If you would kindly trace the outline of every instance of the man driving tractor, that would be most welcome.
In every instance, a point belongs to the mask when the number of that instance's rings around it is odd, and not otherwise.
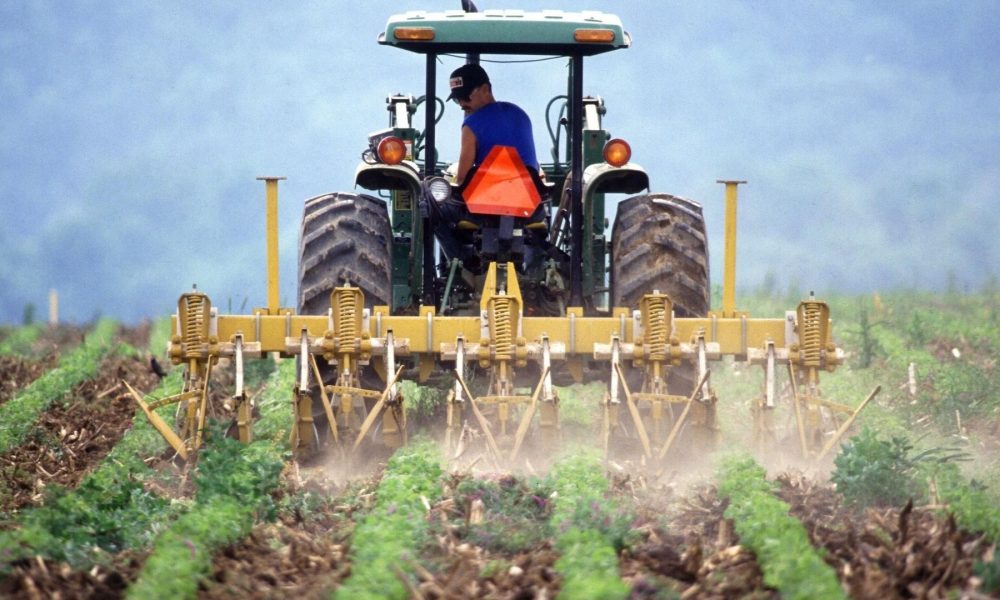
[[[521,230],[525,220],[544,226],[546,212],[541,204],[544,189],[534,144],[531,121],[526,112],[513,103],[495,100],[488,74],[478,63],[468,63],[453,71],[449,79],[450,94],[447,100],[454,100],[465,113],[461,131],[461,143],[454,181],[456,193],[435,205],[434,233],[448,258],[461,257],[467,267],[477,269],[482,266],[477,252],[472,251],[473,231],[481,232],[483,241],[480,252],[493,258],[507,247],[518,264],[522,258],[541,258],[533,247],[542,244],[543,231],[529,233],[529,248],[524,247],[525,234]],[[519,208],[525,197],[530,198],[530,210]],[[469,201],[473,198],[480,204],[475,207]],[[490,207],[482,206],[485,197]],[[523,182],[510,188],[513,181]],[[526,249],[530,257],[521,256]]]
[[[461,185],[474,165],[481,165],[494,146],[509,146],[515,148],[524,165],[535,172],[539,170],[535,149],[530,118],[522,109],[513,103],[496,100],[493,95],[492,86],[487,73],[478,63],[468,63],[452,72],[449,81],[451,92],[448,99],[456,101],[465,114],[461,134],[461,146],[455,182]]]

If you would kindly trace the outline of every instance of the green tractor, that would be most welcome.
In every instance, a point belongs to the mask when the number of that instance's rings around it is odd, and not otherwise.
[[[534,260],[516,262],[526,315],[565,317],[567,306],[582,306],[587,315],[609,315],[612,306],[636,307],[641,296],[656,289],[672,297],[676,316],[705,316],[709,307],[709,281],[706,234],[700,204],[676,196],[648,193],[650,179],[642,167],[629,161],[630,149],[625,141],[613,138],[603,125],[606,109],[601,97],[583,95],[584,58],[630,47],[631,39],[616,16],[599,13],[488,11],[411,12],[391,17],[378,43],[423,55],[427,80],[423,96],[393,95],[386,98],[390,126],[370,136],[354,183],[371,193],[331,193],[307,200],[300,238],[298,308],[301,314],[325,314],[332,290],[346,281],[362,289],[367,306],[389,305],[393,314],[415,314],[420,305],[437,307],[437,315],[477,314],[488,260],[506,262],[503,254],[483,252],[493,230],[506,228],[460,224],[443,228],[433,221],[444,217],[426,208],[459,193],[447,178],[450,162],[439,157],[437,124],[448,105],[438,95],[438,69],[442,59],[477,60],[488,57],[499,61],[511,56],[557,57],[555,64],[569,71],[565,94],[553,97],[543,109],[551,144],[551,162],[543,162],[542,219],[508,218],[507,235],[534,248]],[[436,240],[430,232],[445,230],[462,237],[466,252],[445,253],[449,240]],[[633,194],[620,203],[609,239],[607,194]],[[423,124],[414,118],[422,108]]]
[[[701,205],[673,195],[649,193],[649,177],[642,167],[630,161],[631,150],[626,141],[612,137],[603,124],[606,108],[601,97],[583,95],[584,58],[630,47],[631,39],[617,16],[594,12],[491,10],[479,13],[468,2],[464,11],[416,12],[391,17],[378,43],[424,55],[425,89],[421,96],[398,94],[387,97],[388,127],[370,135],[354,183],[370,193],[341,192],[322,195],[306,201],[300,237],[298,313],[326,314],[333,290],[346,282],[362,290],[366,307],[388,306],[392,315],[416,314],[420,306],[434,306],[438,316],[479,314],[490,263],[515,264],[525,316],[566,318],[568,307],[583,307],[584,316],[611,316],[612,307],[637,307],[642,295],[655,291],[671,297],[676,317],[705,317],[709,308],[709,271],[707,241]],[[473,195],[450,182],[450,162],[439,155],[437,125],[448,105],[438,94],[439,63],[455,57],[454,66],[487,58],[498,62],[514,56],[553,57],[544,63],[569,73],[565,92],[549,100],[542,115],[551,139],[550,162],[540,161],[545,181],[535,179],[538,203],[521,216],[476,214]],[[340,380],[340,387],[382,388],[371,369],[350,375],[325,366],[322,377],[327,383]],[[669,392],[686,397],[695,383],[690,364],[673,369]],[[449,218],[436,208],[448,198],[464,198],[472,212],[464,219]],[[632,194],[619,204],[614,225],[608,237],[608,194]],[[368,413],[362,398],[355,397],[352,417],[338,420],[343,427]],[[628,378],[636,391],[642,386],[642,374],[637,371]],[[536,380],[541,365],[527,365],[528,381]],[[570,372],[554,371],[557,382],[568,383]],[[571,375],[578,380],[589,365],[583,364]],[[513,186],[512,196],[524,196],[524,186]],[[502,267],[498,287],[506,287]],[[423,123],[414,118],[422,108]],[[317,408],[316,421],[325,419]]]

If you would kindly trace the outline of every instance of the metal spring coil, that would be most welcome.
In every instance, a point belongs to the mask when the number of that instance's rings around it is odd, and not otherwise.
[[[801,329],[801,353],[804,366],[819,367],[821,362],[822,342],[821,322],[822,314],[821,305],[817,303],[805,303],[803,307]]]
[[[513,355],[513,337],[511,313],[513,303],[511,297],[497,296],[490,299],[490,305],[493,329],[495,353],[497,360],[510,360]]]
[[[337,294],[337,307],[338,315],[337,326],[338,328],[336,334],[341,347],[351,347],[358,336],[356,329],[357,303],[357,294]]]
[[[649,299],[647,306],[648,308],[648,331],[646,337],[648,347],[648,351],[651,357],[662,360],[665,356],[669,333],[667,329],[667,320],[666,299],[662,297],[658,297]]]
[[[184,318],[185,322],[183,342],[185,346],[185,358],[196,358],[200,356],[200,347],[207,342],[205,335],[207,329],[205,321],[205,296],[198,294],[193,294],[186,297]]]

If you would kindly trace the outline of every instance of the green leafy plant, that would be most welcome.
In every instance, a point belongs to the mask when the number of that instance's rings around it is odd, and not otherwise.
[[[938,423],[949,428],[955,425],[955,415],[958,411],[963,418],[982,417],[990,414],[991,410],[1000,405],[1000,382],[996,376],[991,376],[977,365],[966,362],[956,362],[938,366],[934,375],[934,397],[928,399],[932,403]]]
[[[553,513],[551,518],[556,535],[555,546],[560,555],[554,567],[563,577],[560,598],[624,598],[628,592],[628,587],[619,577],[617,552],[625,542],[624,531],[628,531],[632,516],[620,510],[607,496],[609,486],[596,452],[579,451],[557,463],[550,474],[551,486],[555,491]]]
[[[459,527],[464,539],[488,550],[509,553],[527,550],[552,535],[549,527],[550,503],[548,499],[552,490],[539,480],[521,480],[511,476],[505,476],[498,479],[485,479],[465,477],[456,488],[454,496],[457,504],[467,511],[477,500],[482,502],[485,512],[483,522],[464,524]]]
[[[335,597],[355,599],[407,598],[407,590],[399,577],[412,577],[413,566],[405,559],[415,557],[426,539],[427,527],[425,502],[435,502],[441,495],[441,477],[443,473],[438,448],[433,444],[425,442],[401,448],[389,460],[378,487],[376,502],[372,509],[358,524],[355,530],[350,552],[352,567],[351,575],[336,592]]]
[[[940,499],[947,504],[947,509],[954,514],[958,523],[966,530],[983,533],[992,543],[1000,543],[1000,514],[986,487],[975,480],[966,481],[957,466],[952,463],[937,469],[934,479]]]
[[[112,450],[97,469],[91,473],[73,490],[54,488],[44,505],[18,513],[14,528],[0,533],[0,561],[7,563],[17,558],[38,555],[68,562],[76,568],[88,568],[101,558],[97,551],[112,553],[126,549],[144,547],[151,543],[157,532],[186,508],[185,504],[170,502],[147,491],[143,482],[153,474],[143,458],[160,453],[166,445],[159,433],[144,418],[140,418]],[[179,371],[164,379],[150,397],[155,398],[171,395],[181,391],[182,379]],[[165,414],[171,407],[161,407],[160,412]]]
[[[834,461],[835,469],[830,479],[848,502],[863,505],[903,505],[908,499],[921,497],[921,489],[914,479],[917,467],[910,457],[913,446],[907,438],[893,437],[888,440],[881,439],[872,429],[865,427],[860,433],[843,444],[841,452]]]
[[[152,554],[144,566],[137,581],[128,590],[129,598],[183,598],[196,596],[199,581],[210,572],[212,556],[218,549],[247,535],[257,520],[270,520],[276,517],[278,508],[272,496],[278,487],[287,451],[283,438],[292,413],[286,396],[295,376],[295,361],[285,360],[270,372],[258,402],[261,416],[254,428],[258,441],[246,446],[223,435],[223,425],[216,425],[200,455],[195,481],[197,488],[194,506],[158,537]]]
[[[1000,553],[994,553],[993,560],[986,562],[977,562],[974,566],[974,572],[982,581],[982,590],[988,593],[996,593],[1000,592]]]
[[[845,597],[832,568],[823,561],[810,542],[807,532],[801,522],[789,515],[789,506],[773,495],[773,485],[767,481],[765,470],[750,457],[731,457],[723,462],[718,474],[720,495],[730,500],[724,516],[734,520],[734,529],[740,537],[740,542],[756,554],[766,584],[779,590],[783,598],[820,599],[837,599]]]
[[[290,390],[294,389],[296,375],[295,360],[283,360],[274,368],[270,372],[256,400],[256,406],[260,416],[253,426],[254,438],[264,438],[277,441],[286,439],[293,420],[293,408],[289,399],[291,394]]]
[[[418,421],[433,419],[444,405],[447,392],[435,387],[420,385],[412,380],[404,380],[399,382],[400,392],[405,400],[403,405],[408,419],[414,419]]]
[[[42,329],[37,323],[16,328],[11,329],[0,341],[0,355],[20,355],[22,356],[30,354],[31,348],[40,335]]]
[[[904,504],[910,499],[923,499],[927,493],[922,475],[923,471],[948,462],[967,459],[966,454],[953,448],[936,447],[917,452],[909,439],[899,436],[883,439],[872,428],[864,427],[860,433],[843,444],[841,452],[834,460],[835,468],[830,479],[849,503],[865,506],[898,506]]]
[[[220,427],[200,453],[195,482],[197,487],[194,505],[157,538],[153,551],[135,582],[128,590],[129,598],[190,598],[196,595],[199,581],[210,572],[213,553],[219,548],[246,536],[257,519],[272,519],[277,515],[272,493],[278,486],[284,462],[284,452],[269,441],[261,441],[245,446],[223,435]]]
[[[0,534],[0,558],[5,562],[32,555],[40,555],[67,562],[78,568],[88,568],[98,556],[95,550],[113,553],[132,547],[146,546],[155,534],[157,524],[167,521],[176,514],[176,508],[167,501],[146,491],[140,481],[123,472],[104,472],[101,477],[88,478],[72,491],[61,490],[52,494],[44,507],[25,512],[18,529]]]
[[[867,307],[863,304],[859,310],[858,324],[857,328],[851,332],[856,334],[858,339],[857,368],[866,369],[870,367],[877,356],[881,356],[884,352],[876,334],[876,328],[880,323],[876,321],[871,321]]]

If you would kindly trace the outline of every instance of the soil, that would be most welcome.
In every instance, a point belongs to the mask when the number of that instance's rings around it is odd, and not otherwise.
[[[117,555],[111,565],[99,565],[85,571],[75,570],[68,565],[37,557],[15,563],[9,575],[0,580],[0,597],[19,600],[70,599],[115,599],[123,597],[128,586],[138,575],[145,555],[130,552]]]
[[[962,531],[941,507],[891,507],[863,510],[844,505],[833,486],[793,471],[777,475],[778,495],[788,503],[851,597],[889,600],[913,598],[985,597],[973,572],[975,562],[990,560],[996,550],[981,537]],[[711,485],[697,484],[684,490],[622,475],[611,480],[616,501],[633,509],[635,538],[620,556],[619,568],[633,598],[679,597],[684,599],[779,598],[778,593],[766,585],[755,555],[742,546],[731,522],[724,515],[726,503]],[[322,499],[317,506],[284,512],[277,522],[258,525],[247,538],[215,554],[209,576],[199,587],[200,598],[323,598],[350,574],[350,541],[357,514],[371,504],[379,473],[349,486],[300,473],[295,462],[286,473],[285,499],[305,490]],[[81,385],[43,414],[35,431],[25,443],[0,456],[0,515],[44,503],[48,486],[74,487],[102,460],[130,427],[136,407],[120,382],[123,378],[144,392],[158,384],[148,359],[114,357],[104,362],[99,378]],[[452,491],[463,475],[453,475],[441,499],[428,509],[431,538],[420,554],[420,562],[402,558],[416,574],[416,580],[405,578],[412,598],[555,598],[562,584],[554,566],[558,556],[550,540],[536,541],[513,552],[479,546],[463,533],[463,525],[473,518],[471,506],[461,506]],[[141,551],[113,555],[110,562],[82,571],[39,557],[13,562],[0,580],[0,598],[119,598],[137,576],[145,556]],[[38,359],[0,357],[0,402],[56,364],[58,352],[55,347]],[[119,335],[135,347],[143,347],[148,330],[128,329]],[[220,368],[212,397],[224,405],[227,373]],[[80,331],[60,330],[67,344],[79,343]]]
[[[826,550],[826,560],[837,572],[852,597],[885,599],[922,598],[931,599],[955,597],[957,591],[967,598],[978,593],[973,576],[973,565],[992,551],[984,538],[960,530],[950,514],[928,508],[914,508],[912,502],[903,507],[871,508],[861,511],[843,506],[840,497],[831,485],[818,483],[799,474],[784,473],[777,478],[781,488],[778,495],[791,506],[791,514],[804,523],[814,546]]]
[[[58,355],[54,352],[46,355],[41,358],[36,359],[10,355],[0,356],[0,404],[7,402],[19,391],[28,386],[46,371],[55,367],[58,361]]]
[[[0,496],[0,512],[8,512],[43,503],[47,486],[74,487],[99,464],[130,428],[136,407],[122,382],[126,380],[140,391],[147,391],[156,386],[158,379],[144,360],[117,356],[105,360],[99,376],[76,387],[61,401],[55,403],[41,415],[37,425],[24,443],[0,455],[0,478],[4,491]]]

